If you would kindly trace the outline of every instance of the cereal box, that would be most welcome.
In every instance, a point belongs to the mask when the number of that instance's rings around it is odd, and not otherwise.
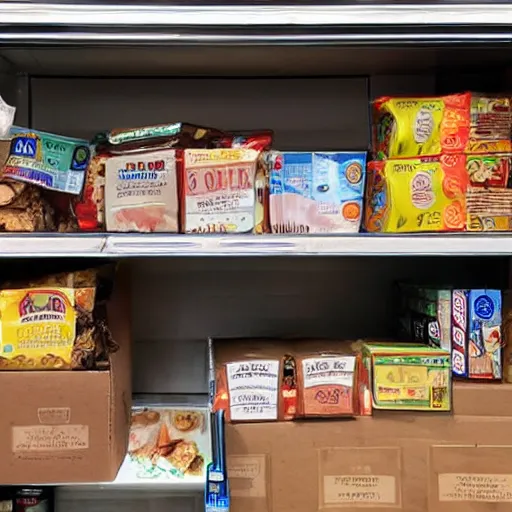
[[[511,151],[510,137],[512,124],[510,98],[490,97],[468,93],[462,93],[447,96],[416,98],[397,98],[385,97],[377,99],[373,105],[373,127],[372,140],[374,157],[380,159],[406,157],[431,156],[449,153],[490,153]]]
[[[363,360],[367,373],[367,387],[371,391],[372,407],[376,409],[427,410],[447,411],[451,410],[451,383],[450,352],[423,345],[400,343],[370,343],[363,344]]]
[[[454,375],[474,379],[501,379],[503,374],[502,363],[502,335],[501,331],[502,309],[502,299],[500,290],[459,290],[453,290],[452,299],[452,363]]]
[[[450,231],[463,231],[466,226],[466,194],[468,178],[465,166],[465,155],[444,155],[440,158],[432,157],[388,160],[384,162],[375,161],[369,163],[368,170],[364,227],[369,232],[391,232],[396,233]]]
[[[363,196],[365,177],[366,154],[362,152],[353,153],[343,152],[274,152],[268,154],[270,173],[270,224],[273,233],[291,233],[295,234],[314,233],[339,233],[359,231],[362,216]]]
[[[265,168],[259,164],[260,151],[242,148],[227,148],[225,149],[188,149],[183,152],[183,191],[182,230],[186,233],[261,233],[267,230],[266,204],[268,199],[268,186]]]

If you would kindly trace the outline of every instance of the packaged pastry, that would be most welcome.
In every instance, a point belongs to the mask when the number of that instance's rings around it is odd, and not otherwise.
[[[344,416],[356,414],[356,355],[336,353],[318,353],[307,356],[297,357],[298,391],[298,407],[297,416],[302,417],[321,417]]]
[[[11,127],[11,142],[9,154],[3,170],[4,177],[38,186],[50,190],[76,195],[81,195],[90,158],[89,141],[61,136],[39,131],[17,127]]]
[[[54,275],[24,283],[6,283],[0,293],[0,370],[102,369],[108,365],[108,354],[115,349],[115,344],[111,339],[105,322],[106,318],[102,307],[98,304],[97,291],[99,275],[97,270],[88,270]]]
[[[465,230],[467,213],[466,202],[466,194],[468,183],[468,176],[465,165],[465,155],[444,155],[440,157],[411,158],[369,162],[368,169],[364,227],[369,232],[387,232],[396,233],[419,232],[460,231]]]
[[[451,410],[452,401],[450,352],[419,344],[397,343],[376,343],[370,342],[363,344],[362,349],[363,360],[367,382],[364,386],[370,394],[373,409],[427,410],[436,411],[447,411]]]
[[[273,233],[339,233],[359,231],[362,215],[364,186],[366,170],[366,153],[332,152],[280,152],[272,151],[266,155],[269,168],[269,184],[270,192],[269,203],[271,228]]]
[[[182,230],[186,233],[262,233],[268,231],[267,213],[268,187],[266,170],[260,159],[261,152],[254,149],[234,148],[204,150],[198,149],[188,149],[183,151],[183,191]]]
[[[507,152],[511,150],[512,114],[510,97],[491,97],[467,92],[448,96],[430,97],[406,97],[402,98],[382,97],[373,102],[373,124],[372,141],[374,157],[378,159],[427,156],[433,156],[445,153],[484,153]]]
[[[211,401],[213,411],[225,410],[226,420],[233,422],[255,422],[294,419],[295,400],[290,400],[296,378],[289,374],[293,366],[289,366],[291,347],[284,341],[278,340],[274,343],[268,340],[217,340],[209,340],[210,382]],[[288,365],[285,379],[285,361]]]

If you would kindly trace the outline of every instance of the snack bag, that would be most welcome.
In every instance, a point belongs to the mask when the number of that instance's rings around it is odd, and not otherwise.
[[[98,369],[99,357],[106,354],[107,348],[105,340],[106,326],[95,314],[98,275],[96,270],[81,271],[54,275],[25,283],[7,284],[0,292],[0,370],[23,370]]]
[[[265,168],[260,159],[260,152],[254,149],[228,148],[226,149],[188,149],[183,151],[183,185],[182,232],[189,233],[262,233],[268,231],[267,223],[268,182]]]
[[[464,155],[445,155],[439,158],[394,159],[383,162],[373,161],[368,165],[368,181],[366,194],[365,229],[369,232],[384,232],[397,233],[418,232],[461,231],[465,229],[467,212],[465,196],[468,182]]]
[[[505,152],[511,150],[512,112],[509,98],[490,97],[468,93],[463,93],[446,96],[419,98],[397,98],[385,97],[377,99],[373,104],[373,125],[372,142],[374,157],[378,159],[426,156],[435,156],[444,153],[484,153]]]
[[[85,140],[65,137],[44,132],[16,127],[11,127],[11,137],[12,137],[9,154],[3,170],[3,177],[36,185],[49,190],[76,195],[81,195],[90,158],[89,142]]]

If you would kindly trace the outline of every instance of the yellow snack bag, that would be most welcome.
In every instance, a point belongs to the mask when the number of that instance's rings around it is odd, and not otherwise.
[[[68,368],[71,364],[71,355],[75,341],[76,331],[75,290],[68,288],[35,288],[31,289],[22,289],[4,290],[0,292],[0,370],[4,365],[22,368]]]
[[[440,158],[393,159],[383,162],[375,161],[370,163],[368,167],[364,228],[370,232],[393,232],[397,233],[416,232],[459,231],[464,230],[466,225],[466,193],[468,177],[465,165],[465,155],[446,155]]]

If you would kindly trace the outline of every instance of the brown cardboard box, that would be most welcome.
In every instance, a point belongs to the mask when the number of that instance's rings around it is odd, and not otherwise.
[[[50,371],[0,372],[0,483],[5,484],[30,484],[84,482],[106,482],[114,479],[126,453],[131,405],[131,374],[129,308],[129,296],[126,278],[121,270],[108,311],[108,319],[113,337],[121,348],[111,356],[110,371]]]
[[[496,512],[512,510],[512,442],[510,438],[512,415],[503,415],[503,401],[512,402],[512,385],[502,384],[498,393],[496,386],[483,384],[478,388],[478,401],[470,399],[472,392],[463,385],[455,385],[454,404],[460,396],[459,410],[465,414],[438,413],[403,411],[376,411],[374,416],[343,420],[227,425],[227,460],[230,483],[232,512],[280,512],[351,511],[380,512],[384,509],[412,512]]]

